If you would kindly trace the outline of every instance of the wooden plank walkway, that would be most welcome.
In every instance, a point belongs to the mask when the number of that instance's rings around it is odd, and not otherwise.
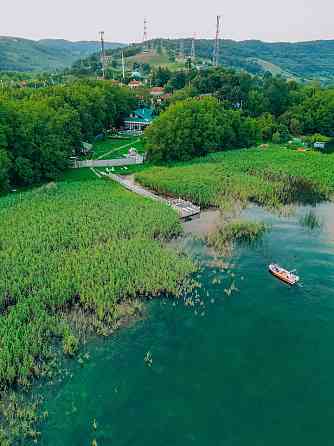
[[[128,179],[121,176],[109,173],[103,175],[107,176],[117,182],[128,190],[138,194],[139,195],[159,201],[163,202],[176,210],[179,215],[181,219],[188,219],[200,214],[201,208],[188,201],[180,199],[168,199],[160,196]]]
[[[107,160],[103,159],[90,160],[76,161],[74,167],[75,168],[82,168],[86,167],[90,168],[103,167],[117,167],[135,165],[139,164],[143,164],[144,160],[144,156],[139,155],[138,156],[126,157]]]

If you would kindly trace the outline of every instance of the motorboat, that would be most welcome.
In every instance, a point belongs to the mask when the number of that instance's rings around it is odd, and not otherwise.
[[[283,268],[277,264],[271,264],[270,263],[269,268],[270,273],[285,283],[289,284],[290,285],[295,285],[299,282],[300,278],[292,271],[289,271]]]

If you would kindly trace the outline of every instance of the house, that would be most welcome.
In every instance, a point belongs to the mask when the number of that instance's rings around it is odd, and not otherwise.
[[[324,150],[326,147],[326,142],[315,142],[314,144],[314,148],[317,149]]]
[[[140,72],[135,70],[135,71],[132,72],[131,77],[134,79],[138,80],[142,78],[142,76]]]
[[[163,87],[152,87],[150,91],[150,95],[154,97],[162,97],[164,95],[165,91]]]
[[[153,120],[153,110],[149,108],[142,108],[134,111],[129,117],[124,120],[124,126],[126,130],[137,131],[142,131],[149,125],[150,125]]]
[[[334,140],[331,140],[327,141],[319,141],[315,142],[313,147],[318,150],[322,152],[328,153],[332,153],[334,150]]]
[[[130,89],[134,89],[138,88],[142,86],[142,82],[138,80],[131,80],[128,85],[128,86]]]

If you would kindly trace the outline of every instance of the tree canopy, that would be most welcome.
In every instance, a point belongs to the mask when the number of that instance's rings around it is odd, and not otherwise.
[[[75,155],[80,148],[82,141],[92,141],[94,137],[105,129],[116,126],[121,122],[123,117],[129,113],[136,101],[133,95],[127,90],[112,86],[108,83],[92,81],[74,83],[66,86],[49,87],[35,90],[29,88],[22,90],[12,89],[0,94],[0,191],[6,189],[9,184],[16,185],[28,185],[42,181],[56,179],[60,172],[68,167],[70,156]]]
[[[242,116],[239,111],[227,110],[214,97],[201,98],[192,98],[177,102],[160,115],[145,132],[148,157],[153,162],[168,162],[176,160],[186,160],[231,146],[237,147],[250,146],[256,142],[258,134],[256,123],[252,118]]]

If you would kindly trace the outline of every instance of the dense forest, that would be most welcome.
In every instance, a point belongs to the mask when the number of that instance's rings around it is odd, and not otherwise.
[[[146,132],[148,152],[150,159],[157,161],[166,161],[187,159],[225,148],[249,147],[257,142],[285,143],[293,136],[304,136],[311,142],[314,138],[325,142],[334,137],[334,89],[310,83],[305,85],[279,77],[268,75],[261,77],[255,77],[245,73],[232,70],[216,69],[172,73],[165,69],[158,69],[154,75],[157,82],[165,85],[166,89],[174,92],[169,101],[173,105],[163,113],[159,117]]]
[[[24,186],[48,180],[56,179],[61,172],[68,167],[70,157],[80,150],[82,141],[90,141],[105,129],[117,126],[125,115],[129,113],[136,100],[129,90],[111,86],[108,82],[88,81],[90,82],[78,82],[65,86],[59,86],[36,89],[29,88],[4,90],[0,95],[0,190],[5,190],[11,185],[17,185]]]

